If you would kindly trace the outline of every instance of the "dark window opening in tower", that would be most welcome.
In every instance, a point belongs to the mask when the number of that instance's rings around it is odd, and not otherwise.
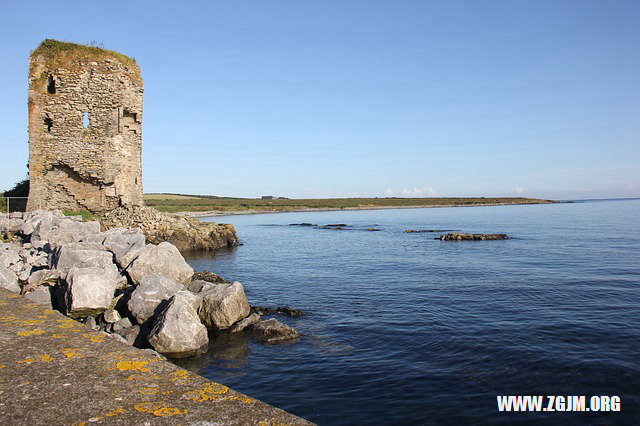
[[[49,75],[48,79],[47,90],[49,94],[55,94],[56,92],[56,86],[54,77],[51,75]]]
[[[53,120],[48,116],[47,115],[44,119],[44,123],[47,128],[47,132],[51,132],[51,128],[53,127]]]

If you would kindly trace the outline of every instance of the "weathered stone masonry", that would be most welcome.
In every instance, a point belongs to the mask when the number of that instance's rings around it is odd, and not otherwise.
[[[142,137],[141,133],[143,89],[140,71],[134,60],[115,52],[69,43],[46,40],[31,55],[29,61],[28,119],[30,192],[27,209],[33,210],[38,208],[72,210],[86,209],[96,213],[109,211],[119,206],[143,204],[141,160]]]

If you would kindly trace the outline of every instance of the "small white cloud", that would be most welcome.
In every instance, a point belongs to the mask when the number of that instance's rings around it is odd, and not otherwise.
[[[391,188],[387,188],[384,192],[385,196],[389,197],[393,196],[393,190]]]
[[[517,194],[523,194],[524,192],[524,188],[522,187],[517,187],[514,189],[514,193]]]
[[[627,182],[625,186],[624,187],[625,190],[631,192],[634,190],[635,186],[631,182]]]
[[[425,187],[421,188],[415,187],[411,189],[409,188],[403,188],[400,194],[404,197],[415,198],[433,196],[437,195],[435,191],[430,185],[429,187]]]

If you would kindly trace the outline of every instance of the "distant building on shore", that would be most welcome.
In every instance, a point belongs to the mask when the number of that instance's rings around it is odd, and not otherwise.
[[[270,195],[265,195],[261,197],[264,200],[271,200],[275,199],[275,197]]]

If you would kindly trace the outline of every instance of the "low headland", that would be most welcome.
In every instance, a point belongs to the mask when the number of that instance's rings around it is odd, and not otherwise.
[[[394,197],[382,198],[340,198],[318,199],[293,199],[283,198],[261,199],[238,198],[197,195],[159,193],[145,195],[145,204],[165,212],[179,213],[186,216],[197,217],[240,214],[256,214],[286,212],[325,211],[394,209],[405,208],[462,207],[533,204],[549,204],[559,202],[553,200],[519,197],[455,197],[399,198]]]

